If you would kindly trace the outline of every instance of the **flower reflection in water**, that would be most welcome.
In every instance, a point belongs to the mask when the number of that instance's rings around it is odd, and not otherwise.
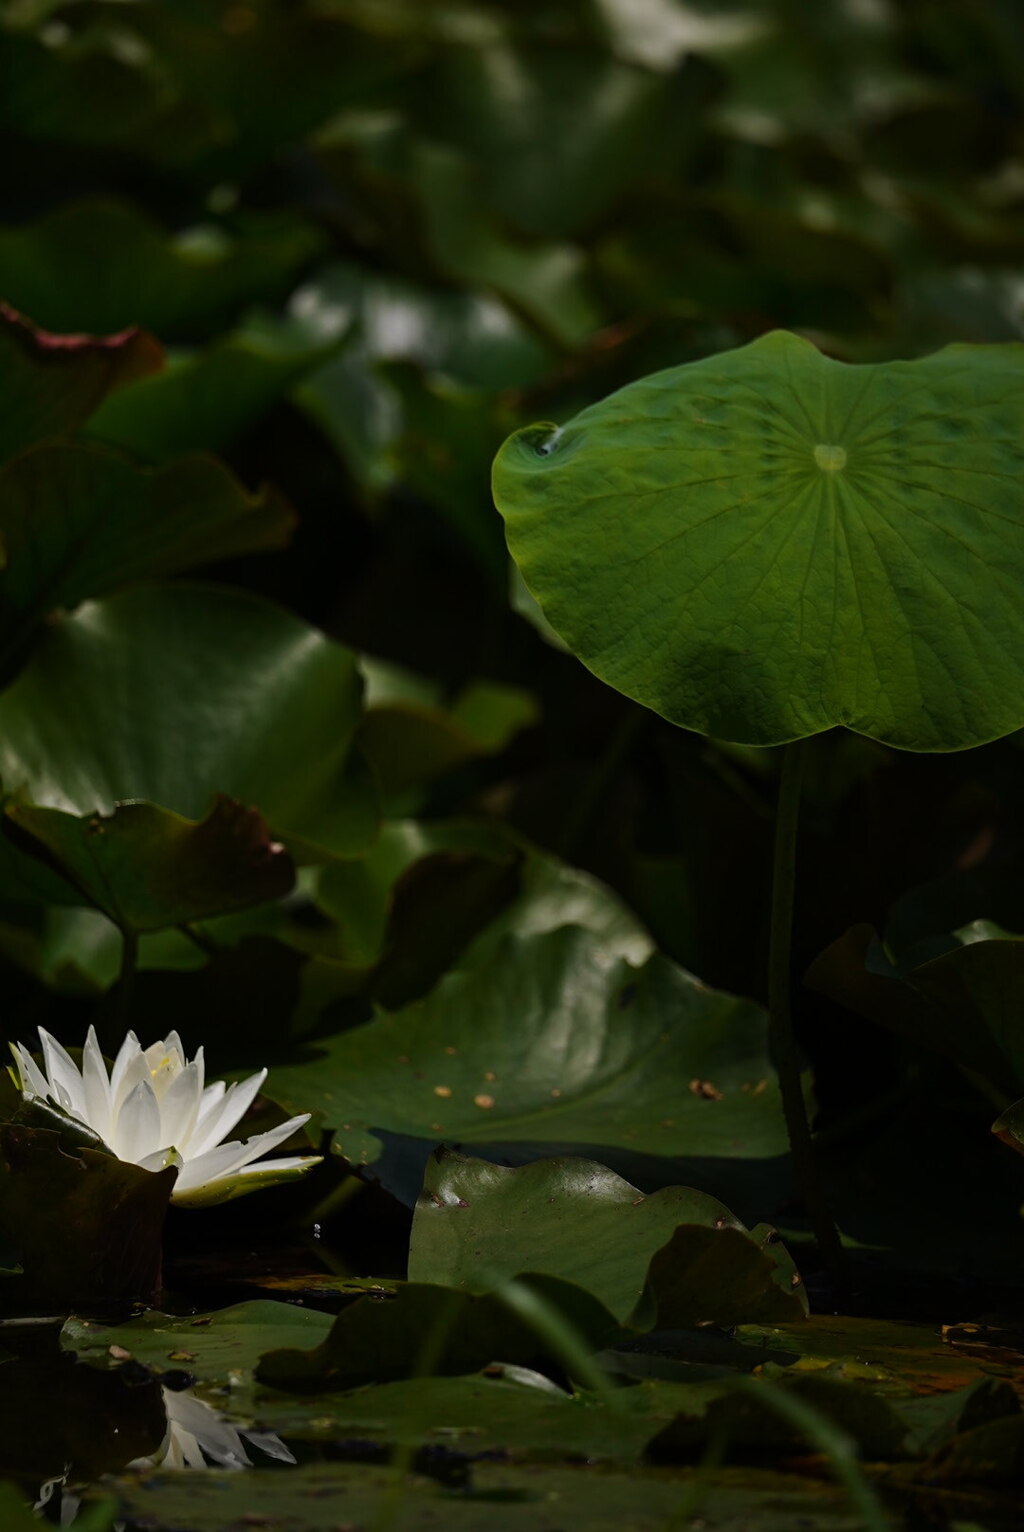
[[[134,1459],[124,1466],[126,1471],[205,1469],[212,1466],[222,1469],[242,1469],[253,1466],[245,1445],[281,1463],[295,1465],[295,1457],[274,1433],[232,1425],[213,1408],[187,1391],[172,1390],[165,1386],[161,1389],[167,1424],[164,1438],[154,1454]],[[81,1503],[81,1497],[66,1487],[68,1474],[42,1484],[34,1509],[49,1522],[73,1529]]]
[[[162,1391],[167,1420],[167,1429],[161,1445],[153,1455],[136,1459],[127,1465],[130,1470],[160,1467],[165,1469],[204,1468],[211,1464],[223,1468],[242,1468],[253,1465],[245,1449],[245,1442],[273,1459],[290,1464],[295,1462],[293,1455],[274,1433],[235,1427],[220,1416],[216,1410],[187,1391],[177,1392],[164,1387]]]

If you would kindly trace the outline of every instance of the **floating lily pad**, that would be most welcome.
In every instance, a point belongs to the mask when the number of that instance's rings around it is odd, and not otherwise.
[[[773,745],[841,725],[901,748],[936,751],[967,748],[1020,728],[1024,642],[1017,599],[1024,569],[1019,488],[1024,466],[1017,419],[1024,385],[1024,354],[1019,347],[952,347],[920,361],[849,367],[830,360],[805,341],[780,331],[737,350],[643,378],[560,426],[534,425],[510,438],[495,461],[494,488],[513,554],[546,616],[579,657],[604,680],[680,725],[746,744]]]
[[[376,799],[365,769],[351,745],[360,712],[360,681],[352,652],[272,604],[238,591],[180,583],[129,589],[103,601],[89,602],[51,628],[16,681],[0,698],[0,774],[6,789],[35,804],[79,815],[109,814],[117,803],[141,798],[196,821],[207,814],[212,794],[219,792],[259,809],[296,857],[355,853],[370,844],[376,831]]]
[[[552,1354],[546,1338],[499,1297],[456,1290],[442,1285],[414,1282],[382,1285],[378,1291],[365,1294],[338,1315],[328,1335],[312,1350],[268,1350],[256,1368],[256,1379],[267,1386],[303,1393],[344,1389],[421,1374],[455,1374],[473,1372],[495,1359],[530,1366]],[[612,1314],[591,1294],[573,1283],[533,1274],[519,1284],[561,1314],[593,1350],[613,1339],[619,1332]]]
[[[416,1209],[410,1246],[409,1279],[440,1282],[471,1292],[488,1291],[522,1272],[542,1272],[575,1283],[593,1293],[623,1324],[676,1330],[708,1322],[724,1327],[761,1317],[796,1318],[806,1307],[800,1282],[778,1272],[772,1260],[720,1201],[689,1188],[672,1186],[647,1197],[604,1166],[584,1159],[543,1160],[512,1170],[444,1151],[432,1157]]]
[[[83,425],[109,392],[159,370],[163,363],[162,349],[154,338],[136,329],[109,336],[57,335],[41,330],[0,303],[0,461],[46,438],[70,434]]]
[[[266,1349],[277,1346],[316,1346],[327,1336],[333,1321],[331,1315],[281,1302],[258,1300],[232,1306],[210,1314],[169,1315],[151,1311],[117,1327],[97,1324],[73,1316],[66,1321],[61,1334],[61,1345],[82,1359],[103,1368],[117,1368],[128,1359],[164,1370],[184,1367],[208,1386],[226,1384],[232,1374],[249,1373]]]
[[[637,969],[613,955],[599,938],[574,926],[539,935],[506,938],[478,966],[450,974],[423,1000],[317,1045],[306,1062],[274,1070],[274,1097],[304,1110],[319,1110],[337,1133],[337,1148],[349,1159],[366,1163],[380,1152],[372,1128],[465,1144],[507,1142],[618,1146],[674,1159],[684,1181],[689,1160],[700,1185],[719,1160],[763,1159],[785,1154],[786,1138],[774,1075],[768,1059],[765,1013],[753,1003],[713,991],[659,955]]]
[[[864,1524],[841,1490],[810,1478],[742,1469],[716,1475],[713,1484],[695,1485],[689,1473],[603,1471],[598,1474],[581,1469],[487,1464],[475,1464],[471,1487],[450,1491],[423,1477],[411,1478],[397,1469],[333,1463],[305,1465],[287,1473],[263,1473],[258,1482],[243,1474],[207,1473],[118,1480],[114,1486],[124,1514],[158,1532],[218,1532],[252,1514],[254,1493],[264,1519],[281,1521],[295,1532],[337,1532],[339,1504],[355,1526],[370,1526],[400,1506],[402,1532],[433,1532],[442,1524],[447,1532],[665,1532],[691,1485],[700,1512],[718,1532],[793,1532],[862,1532]]]
[[[646,1442],[684,1408],[698,1409],[728,1386],[722,1383],[643,1383],[620,1389],[612,1399],[591,1393],[569,1394],[542,1373],[510,1364],[492,1364],[478,1373],[451,1377],[414,1378],[362,1387],[339,1394],[306,1397],[234,1388],[225,1405],[232,1415],[259,1416],[292,1442],[305,1441],[323,1446],[332,1441],[359,1440],[380,1451],[395,1445],[476,1455],[493,1454],[534,1462],[565,1462],[585,1457],[589,1462],[639,1462]]]

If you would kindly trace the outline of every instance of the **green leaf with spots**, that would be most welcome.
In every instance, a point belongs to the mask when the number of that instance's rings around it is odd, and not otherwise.
[[[842,725],[898,747],[922,751],[960,750],[1003,735],[1024,724],[1024,630],[1019,619],[1019,593],[1024,573],[1023,449],[1019,423],[1024,384],[1023,348],[953,346],[919,361],[848,367],[825,357],[804,339],[778,331],[742,348],[644,378],[585,410],[563,427],[532,426],[511,437],[496,458],[493,487],[514,557],[549,620],[578,656],[602,679],[681,726],[752,745],[774,745]]]
[[[112,1370],[128,1359],[159,1368],[186,1367],[205,1385],[224,1385],[232,1374],[249,1373],[264,1352],[274,1347],[319,1345],[331,1329],[333,1316],[271,1300],[254,1300],[206,1314],[168,1315],[154,1310],[113,1328],[71,1316],[61,1331],[61,1345],[92,1365]],[[111,1354],[111,1346],[129,1354],[128,1358]]]
[[[371,1128],[466,1144],[508,1142],[620,1147],[697,1164],[680,1166],[680,1178],[713,1185],[723,1162],[764,1159],[785,1154],[786,1138],[774,1073],[767,1057],[766,1016],[754,1003],[713,991],[660,955],[635,968],[590,931],[566,925],[543,934],[505,937],[478,965],[448,974],[424,999],[311,1047],[307,1061],[273,1071],[273,1097],[301,1110],[319,1110],[337,1133],[337,1148],[350,1160],[373,1160],[380,1150]]]

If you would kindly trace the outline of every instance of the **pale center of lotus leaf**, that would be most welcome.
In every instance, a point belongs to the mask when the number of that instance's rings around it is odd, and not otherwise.
[[[813,455],[816,463],[822,470],[833,472],[840,471],[845,467],[847,459],[846,449],[840,445],[828,444],[817,444],[814,449]]]

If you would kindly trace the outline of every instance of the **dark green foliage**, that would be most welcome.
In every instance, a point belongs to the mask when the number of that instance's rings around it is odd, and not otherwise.
[[[1,1358],[4,1525],[70,1464],[69,1489],[163,1449],[166,1380],[290,1441],[309,1461],[239,1474],[130,1475],[87,1495],[77,1527],[215,1528],[246,1523],[552,1532],[929,1528],[1016,1532],[1024,1181],[1021,761],[1020,387],[1024,30],[1014,4],[628,0],[15,0],[0,19],[0,944],[6,1040],[35,1045],[40,1023],[75,1053],[92,1021],[109,1056],[132,1025],[145,1045],[177,1028],[215,1073],[271,1067],[240,1138],[300,1111],[326,1160],[307,1180],[220,1210],[165,1208],[173,1176],[123,1163],[59,1107],[0,1091]],[[825,1180],[850,1256],[849,1317],[836,1316],[793,1180],[764,1010],[776,753],[755,747],[808,735],[792,977],[805,1086]],[[71,1314],[58,1359],[32,1320]],[[157,1294],[167,1313],[111,1308]]]

